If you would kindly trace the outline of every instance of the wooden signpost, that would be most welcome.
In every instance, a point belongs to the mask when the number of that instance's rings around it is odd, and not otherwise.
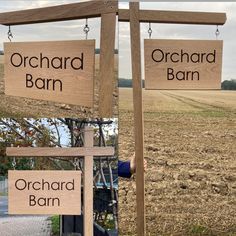
[[[6,95],[19,96],[52,101],[77,105],[81,105],[89,107],[93,107],[94,93],[93,95],[94,87],[94,72],[95,50],[95,40],[82,40],[80,41],[54,41],[50,42],[4,43],[5,63],[4,67],[5,71],[5,91]]]
[[[130,2],[129,9],[119,9],[119,21],[124,22],[130,22],[131,51],[132,59],[132,69],[133,91],[134,117],[135,143],[136,169],[136,196],[137,208],[137,236],[144,236],[146,233],[145,198],[144,161],[144,133],[143,108],[142,103],[143,99],[142,95],[141,50],[140,23],[155,23],[188,24],[217,25],[223,25],[226,21],[226,14],[224,13],[193,12],[175,11],[144,10],[139,10],[139,2]],[[219,88],[220,69],[219,65],[215,65],[215,67],[210,67],[215,75],[217,74],[216,82],[209,82],[208,89],[213,88]],[[154,66],[149,62],[146,64],[153,73],[159,73],[158,66]],[[149,80],[148,88],[160,88],[160,80],[150,85]],[[213,44],[220,53],[221,42]],[[160,44],[151,45],[150,49],[156,49]],[[151,77],[151,81],[158,76],[156,74],[152,75],[147,74]],[[206,51],[211,53],[212,46],[209,49],[203,47]],[[220,64],[220,54],[216,62]],[[179,81],[174,85],[178,84],[184,81]],[[170,50],[174,49],[170,44]],[[211,72],[205,72],[209,75]],[[178,86],[179,89],[182,86]]]
[[[221,89],[221,84],[222,56],[223,41],[213,40],[184,40],[150,39],[145,39],[144,43],[145,65],[145,88],[148,89]]]
[[[13,170],[15,171],[9,171],[9,214],[47,214],[80,215],[80,191],[81,171],[19,171]],[[85,127],[84,132],[84,147],[68,148],[49,148],[45,147],[39,148],[21,147],[23,148],[14,147],[5,149],[7,156],[22,157],[84,157],[83,180],[83,222],[84,236],[93,236],[93,156],[114,156],[114,147],[93,147],[93,140],[94,132],[92,128]]]
[[[41,43],[13,44],[10,47],[7,43],[6,46],[10,57],[13,51],[27,57],[25,69],[21,65],[18,69],[11,65],[8,57],[6,63],[7,67],[6,74],[6,94],[46,100],[86,106],[91,107],[93,104],[93,83],[94,77],[91,69],[94,63],[93,56],[90,51],[94,48],[93,41],[83,42],[75,42],[71,43],[61,42]],[[35,9],[0,13],[0,24],[8,26],[17,25],[64,21],[93,18],[97,17],[101,17],[100,51],[99,74],[99,117],[113,117],[113,97],[115,78],[115,65],[114,61],[115,53],[116,16],[118,13],[118,1],[107,1],[92,1],[55,6]],[[60,59],[54,59],[53,63],[55,67],[59,67],[62,60],[63,67],[71,61],[66,57],[78,57],[84,62],[84,66],[83,70],[46,68],[47,70],[37,67],[38,61],[35,57],[40,58],[40,50],[42,50],[42,57],[49,56],[51,60],[55,57],[63,57]],[[28,76],[28,86],[26,89],[26,72],[33,72],[32,82],[30,76]],[[82,49],[85,49],[83,60],[81,57]],[[79,59],[73,61],[78,68]],[[14,60],[21,60],[20,57]],[[34,69],[29,63],[33,64]],[[36,82],[37,78],[41,78]]]

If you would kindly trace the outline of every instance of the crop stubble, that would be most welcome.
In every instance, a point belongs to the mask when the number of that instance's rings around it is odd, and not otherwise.
[[[145,157],[148,163],[145,182],[146,186],[147,235],[232,235],[236,234],[236,143],[236,93],[224,91],[144,91],[145,147]],[[119,147],[121,159],[128,159],[134,153],[132,102],[132,93],[130,89],[120,89],[120,102]],[[120,235],[134,235],[135,229],[135,181],[119,180],[119,211]],[[205,234],[195,234],[200,232],[205,232]]]

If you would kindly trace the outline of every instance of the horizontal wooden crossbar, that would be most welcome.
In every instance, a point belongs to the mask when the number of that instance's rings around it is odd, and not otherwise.
[[[87,18],[100,17],[102,14],[118,12],[118,1],[90,1],[88,2],[76,3],[56,6],[41,8],[18,11],[10,12],[0,13],[0,24],[5,25],[15,25],[28,24],[41,23],[50,22],[63,21],[80,19]]]
[[[65,148],[45,147],[36,148],[32,147],[8,147],[10,148],[6,148],[6,154],[7,156],[18,157],[68,157],[89,156],[113,156],[114,154],[114,148],[112,147],[79,147]]]
[[[139,13],[139,21],[142,22],[162,23],[181,24],[191,24],[212,25],[221,25],[225,24],[226,20],[226,14],[224,13],[217,13],[211,12],[213,13],[201,12],[173,11],[151,10],[140,10]],[[119,12],[119,21],[124,22],[129,22],[130,20],[130,14],[129,10],[124,9],[120,9]]]

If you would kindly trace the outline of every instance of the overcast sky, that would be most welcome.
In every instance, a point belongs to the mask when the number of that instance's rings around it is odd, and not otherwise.
[[[236,2],[146,2],[141,2],[141,9],[147,9],[195,11],[226,12],[227,16],[227,21],[225,25],[219,27],[220,33],[219,39],[224,40],[223,63],[223,80],[232,78],[236,79]],[[85,39],[83,28],[86,20],[75,20],[75,21],[47,23],[30,25],[16,26],[12,26],[12,32],[14,36],[13,41],[33,41]],[[215,34],[216,26],[185,25],[165,24],[152,24],[153,33],[152,38],[193,39],[208,39],[215,40]],[[130,40],[129,23],[119,23],[119,78],[131,78]],[[77,2],[83,2],[80,0],[27,0],[23,1],[19,0],[8,0],[6,1],[0,0],[0,12],[4,12],[18,10],[49,6]],[[89,33],[89,38],[96,39],[96,47],[99,47],[100,41],[100,21],[99,17],[94,19],[89,19],[90,32]],[[0,25],[0,49],[3,49],[3,42],[8,41],[7,35],[8,27]],[[148,24],[141,24],[141,34],[142,50],[143,48],[143,39],[148,37]],[[119,5],[120,8],[128,8],[128,3],[122,1]],[[118,47],[118,39],[116,44]]]
[[[227,23],[223,26],[219,26],[220,34],[218,38],[224,41],[223,58],[223,70],[222,77],[223,80],[232,78],[236,79],[236,2],[164,2],[141,2],[140,9],[159,10],[195,11],[224,12],[227,14]],[[215,34],[216,26],[192,25],[164,24],[151,24],[153,32],[152,37],[154,39],[198,39],[215,40],[216,38]],[[120,58],[119,63],[119,78],[131,78],[131,67],[130,50],[129,23],[119,23],[119,54]],[[143,54],[143,44],[144,38],[148,38],[148,30],[149,26],[148,23],[142,23],[141,28],[142,56]],[[120,3],[120,8],[128,8],[128,3]],[[144,65],[144,59],[142,61]]]
[[[76,40],[85,39],[85,35],[83,31],[85,24],[85,19],[83,20],[78,20],[58,22],[27,25],[12,26],[11,29],[14,37],[12,41],[36,41],[59,40]],[[4,12],[20,10],[51,6],[78,2],[82,2],[84,0],[23,0],[0,0],[0,12]],[[93,18],[88,20],[90,30],[88,38],[91,39],[96,39],[96,47],[99,47],[100,43],[100,18]],[[7,35],[8,27],[0,25],[0,50],[4,49],[3,48],[3,42],[8,41]],[[116,43],[118,47],[118,39]],[[117,30],[118,33],[118,27]]]

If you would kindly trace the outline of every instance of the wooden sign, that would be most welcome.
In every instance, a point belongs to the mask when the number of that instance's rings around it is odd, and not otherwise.
[[[81,171],[15,171],[8,171],[9,199],[9,214],[31,214],[35,215],[39,214],[80,215],[81,213]]]
[[[80,182],[81,174],[77,171],[8,171],[9,185],[9,214],[59,214],[80,215],[80,200],[81,202]],[[94,147],[94,130],[90,127],[84,127],[84,147],[68,148],[42,147],[7,147],[6,152],[7,156],[22,157],[73,157],[84,156],[83,169],[83,226],[84,236],[93,236],[93,170],[93,156],[114,156],[114,147]],[[49,186],[51,190],[44,189]],[[48,185],[43,189],[42,190],[43,185]],[[60,203],[60,207],[58,207],[58,202]],[[44,184],[47,180],[48,184]],[[40,187],[42,189],[34,189]],[[33,207],[35,211],[31,211]],[[29,195],[35,195],[32,197]]]
[[[154,39],[147,39],[144,41],[145,59],[145,88],[148,89],[221,89],[222,54],[223,41],[213,40],[176,40]]]
[[[62,103],[87,106],[88,107],[92,107],[93,103],[95,55],[95,40],[83,40],[79,41],[62,41],[40,42],[26,42],[4,43],[5,63],[5,94],[10,95],[58,102]]]

